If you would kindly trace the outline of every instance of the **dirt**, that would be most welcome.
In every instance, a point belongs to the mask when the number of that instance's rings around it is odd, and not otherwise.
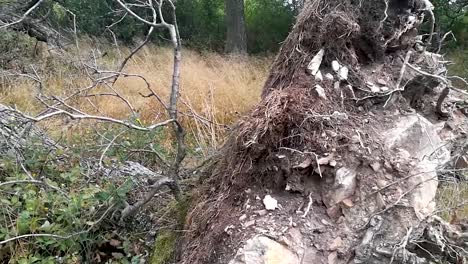
[[[193,207],[186,225],[188,231],[182,257],[182,263],[227,263],[242,243],[255,234],[263,234],[278,241],[293,228],[303,235],[301,241],[313,249],[316,263],[324,263],[331,258],[347,264],[351,259],[357,263],[366,259],[370,263],[384,263],[408,256],[418,263],[418,255],[402,247],[394,247],[406,236],[409,229],[421,222],[421,213],[413,207],[409,193],[418,187],[408,175],[418,167],[421,158],[411,152],[421,143],[420,138],[411,138],[403,146],[390,148],[387,141],[390,136],[386,132],[405,117],[418,112],[437,123],[441,117],[437,115],[436,102],[444,83],[438,78],[431,78],[408,68],[410,63],[436,76],[445,70],[440,57],[417,47],[415,31],[422,22],[424,11],[412,5],[410,13],[402,12],[399,4],[383,18],[384,1],[378,3],[362,1],[361,6],[353,1],[340,0],[326,1],[316,0],[306,5],[289,36],[284,43],[264,87],[262,100],[252,112],[241,120],[223,148],[210,176],[203,179],[195,197]],[[329,73],[336,77],[319,81],[307,71],[307,65],[322,48],[325,54],[320,68],[322,75]],[[282,208],[264,215],[261,199],[268,193],[277,199]],[[334,60],[349,70],[349,77],[340,80],[332,68]],[[413,233],[421,236],[424,225]],[[313,201],[309,211],[305,213],[309,201]],[[395,249],[389,256],[387,248]],[[413,1],[417,6],[421,1]]]

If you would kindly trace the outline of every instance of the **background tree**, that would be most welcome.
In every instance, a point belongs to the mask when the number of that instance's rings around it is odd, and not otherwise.
[[[242,54],[247,53],[247,40],[245,27],[244,6],[244,0],[226,0],[225,3],[226,25],[227,29],[225,51],[229,53],[240,53]]]

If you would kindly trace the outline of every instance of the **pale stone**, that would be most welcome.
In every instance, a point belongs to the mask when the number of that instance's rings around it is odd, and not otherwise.
[[[345,66],[344,66],[339,69],[338,76],[339,80],[347,80],[348,78],[349,69]]]
[[[319,70],[315,76],[315,80],[320,82],[323,81],[323,77],[321,71]]]
[[[315,91],[318,96],[319,97],[323,99],[326,99],[327,98],[325,92],[325,91],[320,85],[316,85],[314,91],[315,89]]]
[[[407,152],[409,157],[419,160],[427,159],[438,166],[442,165],[449,161],[450,157],[450,152],[446,149],[445,144],[440,138],[434,125],[421,115],[417,114],[413,114],[411,115],[403,116],[393,124],[393,128],[387,131],[383,136],[387,148],[399,151],[403,150]]]
[[[315,76],[319,71],[320,66],[322,62],[323,57],[325,52],[326,51],[322,48],[313,58],[309,64],[308,63],[308,67],[307,67],[311,74]]]
[[[409,203],[414,209],[417,216],[422,219],[432,213],[435,209],[435,205],[434,201],[436,196],[438,184],[437,174],[436,169],[436,164],[430,161],[424,160],[418,164],[410,174],[415,176],[409,178],[408,181],[409,188],[414,188],[414,190],[410,192],[409,199]]]
[[[278,208],[278,204],[277,200],[270,196],[271,195],[266,195],[263,200],[263,204],[264,204],[266,210],[276,210],[274,209]]]
[[[273,240],[267,237],[263,236],[257,236],[247,241],[243,248],[239,249],[235,257],[228,264],[300,264],[301,262],[297,255],[284,246]]]
[[[340,82],[338,81],[337,80],[334,84],[334,90],[339,91],[340,87]]]
[[[338,255],[336,251],[333,252],[328,255],[328,264],[334,264],[338,263]]]
[[[354,206],[354,204],[352,200],[348,198],[346,199],[345,199],[342,201],[343,205],[344,205],[348,208],[350,208]]]
[[[343,242],[344,241],[340,238],[342,237],[337,237],[332,241],[330,242],[328,247],[330,251],[334,251],[341,247]]]
[[[331,197],[334,205],[353,195],[356,187],[356,170],[345,167],[343,167],[338,169],[335,173],[335,178],[334,189],[332,190]]]
[[[334,60],[333,62],[332,60],[332,68],[337,74],[340,68],[340,65],[338,61]]]

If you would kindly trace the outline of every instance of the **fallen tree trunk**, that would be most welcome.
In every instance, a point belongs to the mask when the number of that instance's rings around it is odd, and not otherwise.
[[[430,44],[431,37],[423,38],[418,30],[424,21],[434,24],[430,1],[389,1],[315,0],[307,3],[273,64],[271,72],[263,90],[262,100],[248,116],[242,119],[224,147],[210,176],[203,180],[188,219],[186,236],[181,262],[186,263],[423,263],[437,262],[466,263],[467,229],[449,225],[435,215],[438,176],[453,164],[451,154],[453,139],[461,137],[453,127],[466,129],[467,117],[454,107],[447,122],[439,120],[441,107],[466,98],[450,97],[444,92],[445,103],[438,100],[440,91],[452,87],[445,77],[446,72],[441,56],[427,51],[425,46]]]
[[[0,30],[4,30],[9,29],[25,33],[39,41],[46,42],[50,45],[55,46],[59,46],[59,38],[60,36],[58,32],[50,28],[43,20],[32,17],[26,15],[29,9],[32,13],[39,7],[35,5],[43,1],[37,0],[19,0],[17,1],[7,1],[0,5]]]

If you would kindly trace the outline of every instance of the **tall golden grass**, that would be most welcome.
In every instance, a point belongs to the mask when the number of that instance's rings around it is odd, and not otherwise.
[[[258,100],[272,58],[264,57],[245,57],[225,56],[213,53],[201,53],[185,49],[182,53],[180,100],[179,106],[182,113],[199,116],[196,122],[182,115],[185,124],[194,138],[201,147],[216,147],[223,141],[223,125],[230,125],[253,106]],[[166,100],[170,90],[173,64],[172,49],[148,45],[138,52],[129,62],[123,72],[141,75],[148,81],[154,91]],[[43,93],[47,95],[64,96],[91,84],[91,81],[85,73],[59,63],[54,62],[54,58],[46,58],[35,68],[40,72],[44,84]],[[128,100],[137,111],[139,118],[143,123],[149,124],[167,117],[164,109],[155,98],[146,98],[141,95],[150,94],[144,81],[136,77],[120,77],[115,85],[116,91]],[[44,108],[36,98],[37,92],[37,83],[27,78],[15,78],[14,80],[0,79],[0,102],[15,106],[20,110],[34,114]],[[90,112],[95,112],[115,118],[124,119],[130,118],[132,113],[125,103],[116,97],[108,96],[97,96],[77,99],[72,104]],[[109,68],[116,69],[123,58],[131,51],[127,48],[107,48],[107,54],[97,61]],[[91,54],[91,45],[85,41],[81,46],[80,56],[86,53]],[[110,92],[109,87],[101,86],[91,93]]]

